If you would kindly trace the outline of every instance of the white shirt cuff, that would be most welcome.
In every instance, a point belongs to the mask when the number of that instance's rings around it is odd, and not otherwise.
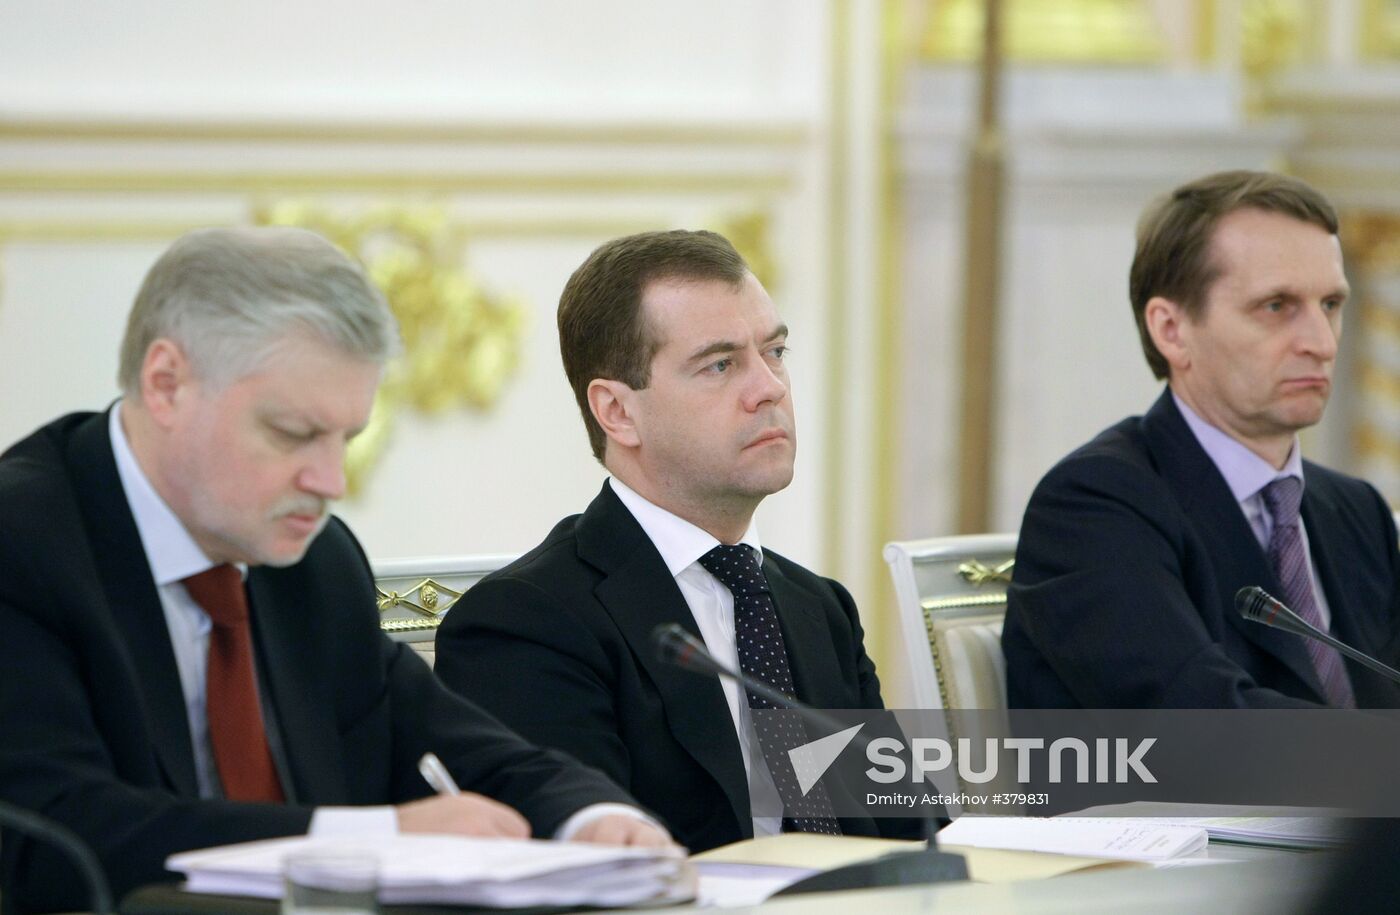
[[[327,807],[315,808],[307,835],[319,838],[350,835],[357,836],[392,836],[398,834],[398,822],[396,810],[391,806],[361,807]]]
[[[625,815],[654,826],[663,833],[669,836],[669,832],[656,820],[633,806],[617,803],[597,803],[582,808],[569,817],[555,832],[554,838],[559,841],[568,841],[587,825],[603,817],[611,815]]]

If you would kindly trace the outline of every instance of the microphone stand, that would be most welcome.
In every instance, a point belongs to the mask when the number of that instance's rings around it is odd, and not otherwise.
[[[1400,672],[1312,625],[1291,609],[1258,586],[1248,586],[1238,590],[1235,597],[1236,609],[1244,619],[1322,642],[1347,657],[1395,682],[1400,683]]]
[[[920,851],[892,852],[872,860],[826,870],[796,882],[777,892],[774,897],[815,892],[927,884],[969,879],[964,856],[939,850],[932,817],[923,818],[927,846]],[[717,676],[730,679],[781,707],[795,711],[805,719],[825,731],[836,733],[845,726],[826,714],[755,679],[722,664],[697,640],[678,624],[662,624],[653,630],[652,639],[661,660],[698,676]],[[869,744],[869,739],[857,733],[854,740],[864,750]]]

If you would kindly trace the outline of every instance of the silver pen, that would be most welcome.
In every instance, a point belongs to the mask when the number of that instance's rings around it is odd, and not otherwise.
[[[435,753],[429,751],[422,756],[418,764],[418,768],[422,776],[437,794],[451,796],[459,795],[461,791],[449,771]]]

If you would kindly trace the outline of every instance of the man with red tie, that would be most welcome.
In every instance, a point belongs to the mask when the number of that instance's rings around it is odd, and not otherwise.
[[[352,534],[327,509],[343,492],[346,443],[366,424],[384,363],[397,345],[396,328],[382,297],[344,254],[310,232],[291,229],[228,229],[193,232],[176,242],[150,271],[133,307],[121,352],[121,400],[105,413],[68,415],[44,427],[0,456],[0,770],[0,797],[66,824],[93,847],[117,892],[170,877],[162,863],[174,851],[293,834],[427,832],[660,844],[670,840],[616,785],[565,756],[535,747],[441,686],[416,654],[379,633],[370,567]],[[52,849],[6,835],[0,872],[5,906],[19,910],[77,908],[81,884]],[[415,766],[427,751],[437,752],[465,791],[460,797],[434,797]]]

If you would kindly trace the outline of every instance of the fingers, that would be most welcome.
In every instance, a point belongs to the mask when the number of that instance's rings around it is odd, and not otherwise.
[[[573,837],[575,841],[589,842],[597,844],[651,848],[679,848],[665,831],[644,820],[629,815],[613,814],[598,818],[579,829]]]
[[[404,833],[431,833],[524,839],[529,838],[531,831],[528,822],[514,809],[484,796],[468,792],[454,796],[436,796],[396,807],[400,831]]]

